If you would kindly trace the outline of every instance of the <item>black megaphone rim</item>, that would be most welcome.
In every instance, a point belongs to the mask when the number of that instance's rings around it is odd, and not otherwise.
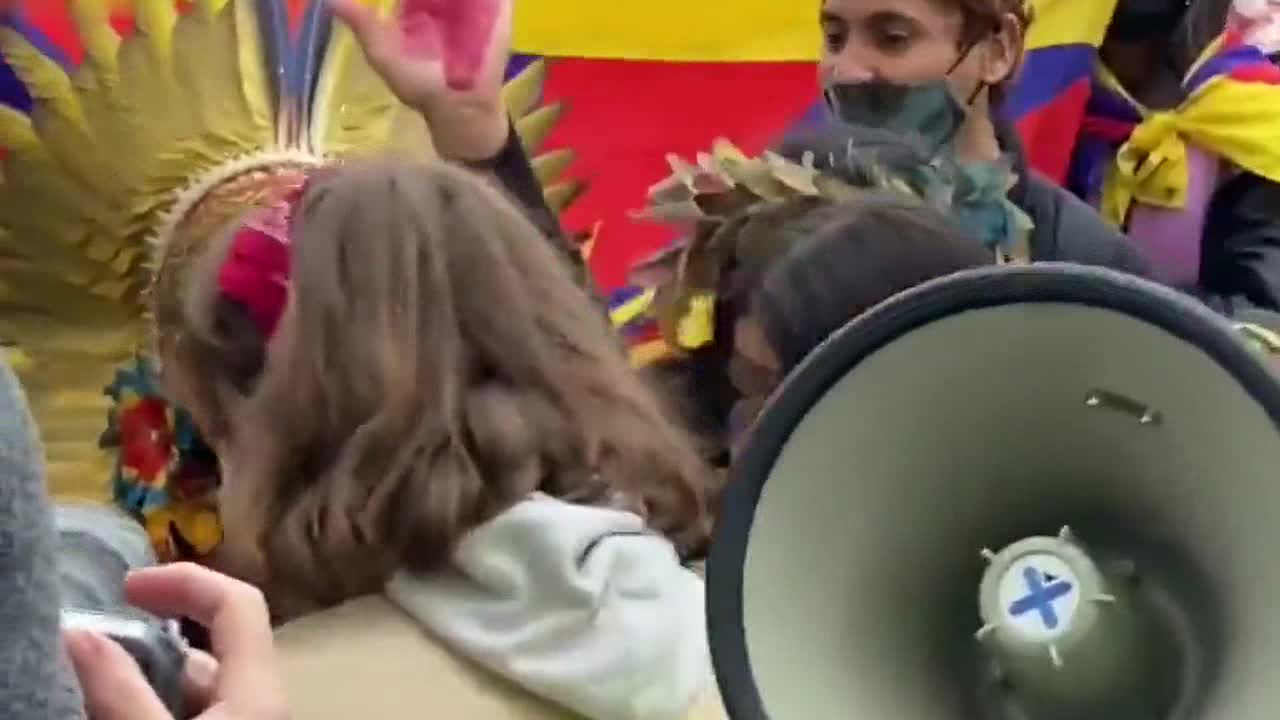
[[[1280,382],[1223,318],[1190,296],[1146,280],[1107,269],[1063,263],[1040,263],[1031,265],[987,267],[934,280],[892,298],[846,325],[816,349],[795,369],[771,399],[762,418],[750,432],[732,470],[721,503],[707,563],[706,609],[708,636],[716,680],[730,720],[769,720],[764,701],[754,680],[744,626],[742,595],[746,554],[756,506],[776,460],[795,428],[831,387],[871,354],[915,329],[962,312],[1014,304],[1067,303],[1120,312],[1160,328],[1204,351],[1234,378],[1280,428]]]

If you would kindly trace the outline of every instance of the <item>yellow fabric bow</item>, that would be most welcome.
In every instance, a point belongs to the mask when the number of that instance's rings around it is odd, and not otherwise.
[[[1171,112],[1158,112],[1150,115],[1135,128],[1128,141],[1122,146],[1108,172],[1103,198],[1102,212],[1112,223],[1119,225],[1123,223],[1134,200],[1157,207],[1178,208],[1185,204],[1188,184],[1187,148],[1183,139],[1180,116]]]
[[[1101,81],[1132,104],[1144,118],[1118,153],[1106,176],[1101,205],[1102,214],[1116,226],[1124,223],[1133,202],[1167,208],[1180,208],[1185,204],[1189,179],[1187,143],[1191,143],[1248,172],[1280,183],[1280,86],[1262,82],[1245,82],[1221,75],[1208,80],[1191,94],[1179,107],[1170,111],[1150,111],[1131,98],[1107,69],[1101,68]],[[1220,40],[1206,51],[1204,58],[1212,57],[1221,47]],[[1194,74],[1203,62],[1203,58],[1188,74]]]
[[[660,336],[632,345],[627,351],[634,367],[644,367],[675,357],[680,353],[696,350],[711,344],[714,340],[715,316],[715,295],[705,291],[692,294],[682,305],[681,311],[674,319],[674,323],[663,323],[655,314],[656,289],[651,288],[609,310],[610,321],[615,329],[622,330],[628,326],[651,318],[658,322]]]
[[[674,330],[674,339],[677,346],[685,350],[694,350],[711,344],[714,339],[715,315],[715,294],[706,291],[693,294],[688,300],[684,313],[679,317]]]

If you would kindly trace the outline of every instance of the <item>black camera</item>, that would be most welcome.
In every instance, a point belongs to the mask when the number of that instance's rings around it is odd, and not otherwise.
[[[90,631],[110,638],[122,646],[135,659],[152,688],[174,718],[184,718],[182,679],[186,660],[187,645],[175,621],[164,621],[139,615],[111,614],[90,610],[64,609],[60,612],[62,629]]]

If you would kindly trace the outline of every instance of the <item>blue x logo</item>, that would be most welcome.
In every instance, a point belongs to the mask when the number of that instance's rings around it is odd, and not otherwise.
[[[1010,613],[1015,618],[1033,612],[1038,612],[1042,622],[1047,629],[1052,630],[1058,627],[1060,621],[1053,603],[1071,593],[1073,586],[1069,581],[1047,576],[1037,569],[1029,566],[1023,569],[1023,575],[1028,591],[1026,595],[1013,602],[1010,607]]]

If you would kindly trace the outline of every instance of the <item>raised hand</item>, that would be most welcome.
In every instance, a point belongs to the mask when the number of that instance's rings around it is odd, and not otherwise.
[[[507,139],[509,124],[501,98],[511,36],[512,0],[402,0],[394,17],[383,19],[361,0],[327,0],[335,16],[349,26],[373,68],[380,74],[401,101],[425,114],[440,154],[458,160],[481,160],[498,153]]]

